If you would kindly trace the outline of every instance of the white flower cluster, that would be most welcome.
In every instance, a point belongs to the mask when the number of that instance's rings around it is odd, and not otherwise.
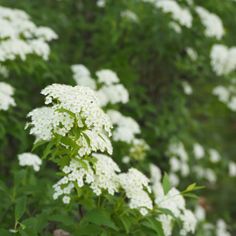
[[[40,167],[42,163],[42,161],[37,155],[30,153],[23,153],[18,155],[19,163],[20,166],[29,166],[33,167],[34,171],[39,171]]]
[[[220,101],[226,105],[230,110],[235,111],[236,111],[236,90],[235,86],[227,86],[229,87],[222,86],[218,86],[214,88],[212,94],[213,92],[213,95],[217,96],[219,100]]]
[[[191,86],[188,82],[185,81],[183,82],[182,83],[183,90],[186,95],[191,95],[193,92],[193,90]]]
[[[50,52],[50,49],[47,43],[52,40],[58,38],[54,31],[49,28],[45,27],[37,27],[30,19],[30,18],[24,11],[2,7],[0,6],[0,59],[0,63],[9,60],[13,60],[18,57],[22,60],[25,60],[28,54],[35,54],[41,57],[45,60],[47,60]]]
[[[78,155],[82,157],[98,150],[103,152],[106,151],[110,154],[112,153],[112,148],[111,143],[108,137],[111,135],[111,129],[112,125],[109,118],[101,109],[98,104],[95,94],[90,88],[78,86],[73,87],[71,86],[57,84],[53,84],[43,89],[41,93],[45,96],[45,104],[52,106],[50,107],[38,108],[28,114],[32,121],[27,124],[30,129],[30,133],[36,136],[37,140],[51,140],[56,134],[62,136],[67,135],[79,148]],[[74,128],[80,130],[79,135],[72,132],[69,132]]]
[[[211,53],[210,52],[211,65],[213,70],[218,76],[227,75],[232,72],[236,69],[236,47],[234,47],[228,48],[227,46],[219,44],[216,44],[212,46]]]
[[[125,156],[123,159],[123,163],[129,163],[131,159],[133,160],[140,161],[144,160],[146,156],[147,151],[151,149],[150,148],[147,144],[145,140],[141,139],[138,139],[136,138],[132,141],[128,156]]]
[[[194,215],[190,210],[186,209],[185,201],[183,197],[179,191],[175,188],[172,188],[165,194],[164,190],[160,181],[161,181],[161,173],[158,167],[151,164],[150,168],[152,183],[153,193],[154,191],[155,197],[155,205],[156,203],[159,208],[162,208],[170,210],[174,216],[182,221],[183,225],[182,229],[181,230],[180,235],[186,235],[191,232],[192,233],[194,233],[196,227],[197,221],[196,217]],[[162,224],[163,230],[165,234],[165,236],[169,236],[172,235],[172,231],[173,223],[172,225],[173,218],[172,216],[163,214],[165,215],[161,215],[156,219],[159,220]]]
[[[70,68],[72,68],[73,76],[74,79],[78,85],[87,86],[94,90],[95,90],[97,97],[98,95],[100,105],[103,107],[109,104],[126,103],[129,101],[129,96],[128,92],[125,87],[121,84],[118,82],[120,81],[116,73],[111,70],[107,69],[104,69],[96,72],[97,79],[95,81],[91,76],[91,74],[89,70],[83,65],[78,64],[80,65],[74,65]]]
[[[114,127],[115,127],[113,133],[113,137],[112,137],[114,141],[120,141],[128,143],[132,143],[134,141],[135,137],[135,135],[140,134],[141,131],[139,126],[138,124],[133,118],[124,116],[119,112],[114,110],[108,110],[108,112],[107,113],[111,120]]]
[[[121,171],[120,170],[116,163],[109,157],[105,155],[101,154],[92,154],[95,158],[95,163],[90,163],[86,160],[77,160],[73,159],[68,166],[64,166],[63,171],[65,176],[61,179],[53,186],[54,192],[53,198],[56,199],[63,195],[63,203],[69,203],[69,201],[64,202],[65,196],[67,200],[69,200],[71,191],[73,190],[76,185],[79,188],[83,187],[86,183],[96,195],[100,195],[102,192],[102,190],[107,190],[109,194],[114,195],[114,193],[118,191],[119,185],[118,177],[117,173]]]
[[[221,39],[224,35],[224,29],[223,24],[219,16],[215,15],[216,14],[211,13],[206,9],[200,6],[197,6],[195,9],[199,17],[200,17],[201,21],[205,28],[205,35],[208,37],[214,37],[217,39]]]
[[[193,147],[193,153],[196,159],[196,160],[200,161],[199,160],[205,157],[208,157],[207,161],[208,161],[214,164],[215,163],[217,163],[221,161],[221,156],[217,150],[212,148],[211,148],[206,151],[205,150],[199,143],[195,143]],[[217,177],[213,169],[209,168],[206,168],[202,165],[199,163],[195,164],[193,168],[193,172],[195,173],[198,178],[204,178],[210,182],[211,183],[215,183],[217,179]]]
[[[205,166],[206,161],[212,164],[209,165],[220,163],[222,159],[218,151],[212,148],[206,150],[198,143],[193,144],[193,154],[198,163],[194,164],[192,169],[190,171],[190,165],[191,167],[189,156],[182,142],[177,142],[179,143],[174,143],[170,144],[168,149],[167,154],[170,158],[169,162],[170,166],[170,172],[169,176],[171,183],[175,186],[179,185],[180,180],[178,175],[180,174],[183,178],[189,176],[190,172],[194,173],[198,179],[204,179],[213,184],[217,181],[217,176],[215,173],[214,169]],[[199,161],[204,158],[204,161],[202,162]],[[217,167],[215,164],[213,168]]]
[[[124,173],[118,174],[120,170],[117,164],[108,156],[101,154],[94,153],[93,156],[96,160],[90,163],[86,160],[73,159],[68,166],[64,166],[63,171],[65,176],[61,179],[53,186],[54,190],[53,198],[57,199],[61,196],[63,196],[63,202],[66,204],[70,202],[70,194],[74,187],[80,188],[84,186],[84,185],[88,185],[91,189],[97,196],[101,195],[103,191],[107,191],[109,194],[113,195],[123,189],[128,199],[130,200],[129,205],[131,209],[138,209],[142,215],[146,215],[153,207],[152,205],[152,201],[148,194],[151,190],[149,186],[149,181],[147,177],[137,170],[133,168],[129,169],[128,173]]]
[[[125,191],[127,197],[130,201],[129,200],[129,205],[131,209],[139,209],[139,210],[142,215],[145,215],[149,212],[147,211],[153,209],[153,204],[151,198],[150,198],[148,193],[151,193],[151,190],[149,186],[149,179],[140,172],[134,168],[130,168],[128,172],[127,173],[123,173],[119,175],[119,181],[121,186]]]
[[[236,177],[236,163],[231,161],[231,163],[230,161],[228,167],[229,171],[229,176],[234,177]]]
[[[14,92],[14,90],[12,86],[4,82],[0,82],[0,110],[4,110],[4,111],[8,110],[10,106],[15,106],[15,101],[12,96],[13,96]]]
[[[227,230],[227,226],[224,220],[223,219],[219,219],[217,222],[216,227],[216,236],[230,236],[230,234]]]
[[[155,4],[156,7],[162,9],[162,11],[166,13],[170,13],[175,21],[179,23],[179,24],[188,28],[191,28],[192,26],[192,16],[190,12],[187,8],[184,8],[177,3],[176,1],[170,0],[156,0],[154,4]]]
[[[186,150],[183,144],[179,142],[180,143],[173,143],[169,145],[168,152],[170,159],[169,164],[170,162],[170,167],[172,174],[170,178],[174,178],[173,176],[175,176],[174,173],[179,172],[180,172],[181,176],[185,177],[189,175],[190,172],[188,162],[188,155]],[[179,183],[177,176],[175,178],[176,179],[175,183],[173,182],[171,183],[175,185]]]

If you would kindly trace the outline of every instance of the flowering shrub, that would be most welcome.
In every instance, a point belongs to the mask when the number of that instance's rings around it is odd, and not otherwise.
[[[236,63],[235,44],[235,20],[236,2],[232,0],[223,1],[217,0],[200,1],[184,0],[136,0],[56,1],[52,2],[35,0],[13,1],[2,0],[0,8],[0,226],[0,235],[54,235],[166,235],[227,236],[235,234],[235,179],[236,175],[235,124],[236,99],[235,90]],[[192,191],[200,189],[194,183],[205,187],[194,195]]]

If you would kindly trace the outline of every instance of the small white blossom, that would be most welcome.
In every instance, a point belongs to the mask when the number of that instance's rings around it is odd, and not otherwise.
[[[163,0],[159,1],[156,1],[155,6],[158,8],[162,9],[162,11],[166,13],[170,13],[175,21],[177,21],[179,24],[188,28],[191,28],[192,24],[192,16],[189,10],[186,8],[181,7],[177,2],[170,0]]]
[[[196,159],[202,159],[205,155],[205,151],[203,147],[201,147],[203,146],[197,143],[195,143],[193,147],[194,157],[195,155]]]
[[[40,167],[41,163],[42,165],[42,161],[37,155],[30,153],[23,153],[18,155],[19,163],[20,166],[32,166],[34,170],[35,171],[39,171]]]
[[[14,90],[12,86],[4,82],[0,82],[0,110],[4,110],[4,111],[8,110],[10,106],[14,106],[16,105],[15,102],[14,98],[12,97],[14,93]]]
[[[142,215],[145,215],[149,212],[147,211],[153,209],[153,204],[151,199],[148,194],[151,190],[149,186],[149,181],[147,177],[137,170],[131,167],[127,173],[123,173],[119,175],[119,181],[121,186],[125,191],[126,195],[129,200],[129,205],[131,209],[138,209]]]
[[[226,75],[232,72],[236,69],[236,47],[228,48],[227,46],[219,44],[216,44],[212,46],[211,53],[210,52],[211,65],[214,72],[219,76]]]
[[[228,167],[229,169],[229,176],[234,177],[236,176],[236,163],[231,161],[231,163],[230,161]]]
[[[132,22],[137,23],[139,21],[138,17],[134,12],[127,9],[128,10],[123,10],[121,13],[121,17],[131,21]]]
[[[218,151],[214,149],[209,149],[210,161],[214,163],[219,162],[221,158],[221,157]]]
[[[195,9],[201,20],[201,21],[205,28],[205,35],[208,37],[214,37],[217,39],[221,39],[223,36],[225,32],[224,33],[224,28],[221,20],[220,17],[210,12],[204,8],[199,6],[198,5]]]

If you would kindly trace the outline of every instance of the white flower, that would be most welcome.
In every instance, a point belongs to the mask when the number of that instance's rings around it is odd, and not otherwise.
[[[21,60],[25,60],[28,54],[35,54],[41,57],[45,60],[47,60],[49,56],[50,50],[48,44],[48,42],[54,39],[57,39],[57,35],[50,28],[44,27],[37,27],[34,23],[30,21],[30,17],[24,12],[20,10],[12,9],[4,7],[0,7],[0,26],[1,24],[0,33],[0,61],[15,60],[18,56]]]
[[[138,17],[134,12],[127,9],[128,10],[123,10],[121,13],[121,17],[129,20],[132,22],[137,23],[139,21]]]
[[[195,143],[193,147],[193,151],[196,158],[197,159],[202,159],[205,155],[205,151],[203,147],[201,147],[203,146],[197,143]]]
[[[138,124],[133,118],[124,116],[120,113],[118,111],[112,110],[108,110],[107,114],[111,119],[112,123],[115,127],[113,133],[113,137],[112,137],[114,141],[120,141],[128,143],[132,143],[133,140],[134,142],[135,136],[135,135],[141,133],[140,128]]]
[[[215,183],[217,179],[217,177],[215,173],[212,169],[207,168],[205,171],[205,178],[211,183]]]
[[[236,69],[236,47],[228,48],[224,45],[216,44],[212,47],[210,56],[211,60],[211,65],[214,72],[219,76],[226,75],[230,73]]]
[[[179,24],[175,22],[170,22],[169,25],[169,27],[175,31],[175,32],[179,34],[183,31],[182,30]]]
[[[64,204],[69,204],[71,199],[70,198],[69,196],[64,196],[62,200]]]
[[[234,177],[236,176],[236,163],[231,161],[231,163],[230,161],[228,165],[229,171],[229,176]]]
[[[178,176],[179,175],[177,175],[174,173],[169,173],[169,177],[170,183],[174,186],[178,186],[180,182],[180,180]]]
[[[42,161],[37,155],[30,153],[23,153],[18,155],[19,163],[20,166],[32,166],[34,170],[35,171],[39,171],[40,167],[41,163],[42,165]]]
[[[106,85],[111,85],[119,82],[119,79],[117,75],[114,71],[107,69],[102,69],[104,70],[100,70],[96,72],[96,74],[98,78],[98,82],[101,83],[105,84]]]
[[[125,164],[131,163],[130,162],[130,157],[129,156],[125,156],[122,158],[122,162]]]
[[[224,103],[227,103],[229,101],[230,93],[230,92],[226,87],[222,86],[218,86],[214,88],[212,94],[213,92],[213,95],[217,96],[220,101]]]
[[[94,90],[97,88],[96,83],[94,79],[92,77],[91,79],[91,74],[89,70],[85,66],[81,64],[76,64],[78,65],[72,65],[71,67],[73,74],[73,79],[75,80],[78,85],[89,87]]]
[[[199,6],[198,5],[195,9],[201,20],[201,21],[205,28],[205,35],[208,37],[214,37],[217,39],[221,39],[223,36],[225,32],[224,31],[223,25],[221,20],[220,17],[210,12],[204,8]]]
[[[97,0],[97,2],[96,3],[98,7],[102,8],[106,6],[106,0]]]
[[[6,66],[0,64],[0,74],[2,77],[7,78],[9,76],[9,72]]]
[[[160,221],[161,222],[164,233],[165,236],[171,236],[172,232],[173,225],[172,222],[172,218],[171,216],[162,214],[163,215],[161,215],[157,218],[159,222]]]
[[[225,220],[220,219],[217,221],[216,230],[216,236],[230,236],[230,234],[227,230],[227,226],[225,222],[223,221]]]
[[[185,80],[185,82],[182,82],[183,89],[185,94],[187,95],[191,95],[193,92],[192,88],[189,83],[188,84]]]
[[[138,209],[142,215],[145,215],[149,212],[147,211],[153,209],[153,204],[151,199],[147,193],[151,191],[149,185],[149,181],[147,177],[137,170],[131,167],[127,173],[123,173],[119,175],[119,181],[121,186],[125,191],[126,195],[129,200],[129,207],[132,209]]]
[[[117,164],[109,157],[105,155],[101,154],[94,154],[92,155],[96,158],[96,162],[94,167],[95,171],[94,181],[92,182],[91,187],[96,194],[98,195],[101,193],[102,189],[107,190],[109,194],[114,195],[114,193],[118,191],[119,187],[119,180],[117,174],[120,170]]]
[[[188,28],[191,28],[192,24],[192,16],[189,10],[186,8],[181,7],[177,2],[170,0],[163,0],[161,1],[156,1],[155,6],[156,4],[156,7],[161,9],[166,13],[171,13],[172,16],[174,20],[178,22],[179,24]]]
[[[214,149],[209,149],[210,161],[214,163],[219,162],[221,158],[221,157],[218,151]]]
[[[199,205],[197,205],[195,209],[195,213],[194,211],[196,217],[198,220],[199,221],[204,221],[206,217],[206,213],[204,208]]]
[[[183,213],[180,218],[181,219],[183,223],[183,227],[180,232],[180,234],[184,236],[187,235],[188,235],[189,232],[194,233],[195,231],[196,226],[197,224],[197,220],[193,213],[189,210],[184,210]]]
[[[187,54],[192,61],[196,61],[198,57],[198,55],[196,51],[192,48],[191,47],[187,47],[186,50]]]
[[[14,93],[14,90],[12,86],[4,82],[0,82],[0,110],[4,110],[4,111],[8,110],[10,106],[16,106],[15,101],[12,97]]]
[[[109,103],[113,104],[122,103],[124,104],[128,102],[129,100],[129,95],[127,89],[121,84],[113,84],[115,85],[110,85],[101,87],[97,92],[97,96],[98,96],[100,101],[100,105],[103,107],[105,106]]]
[[[67,135],[74,127],[84,128],[80,132],[80,136],[71,135],[69,137],[73,143],[77,144],[79,148],[78,154],[81,156],[95,152],[99,150],[103,152],[106,151],[110,154],[112,153],[112,148],[110,140],[108,138],[111,134],[111,129],[112,125],[109,118],[101,109],[98,105],[98,102],[94,92],[90,88],[77,86],[74,87],[65,85],[54,84],[43,89],[41,93],[45,96],[45,104],[50,105],[52,107],[40,108],[34,110],[27,115],[32,119],[27,125],[30,129],[30,133],[36,136],[37,140],[50,140],[57,134],[63,136]]]

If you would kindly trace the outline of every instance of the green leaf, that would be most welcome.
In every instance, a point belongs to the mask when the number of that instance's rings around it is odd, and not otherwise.
[[[95,209],[87,213],[86,218],[87,221],[91,223],[93,223],[97,225],[101,225],[106,226],[115,230],[118,230],[118,228],[115,224],[111,218],[111,217],[110,213],[102,209]]]
[[[158,236],[165,236],[163,231],[162,224],[158,221],[152,218],[147,218],[145,222],[141,223],[145,226],[150,229],[151,229],[156,232]]]
[[[168,174],[166,173],[165,173],[162,181],[163,189],[165,194],[167,194],[171,188],[171,186]]]
[[[24,213],[26,209],[26,203],[27,199],[24,195],[23,197],[19,198],[16,200],[15,211],[15,218],[17,222],[20,218],[21,218]]]

